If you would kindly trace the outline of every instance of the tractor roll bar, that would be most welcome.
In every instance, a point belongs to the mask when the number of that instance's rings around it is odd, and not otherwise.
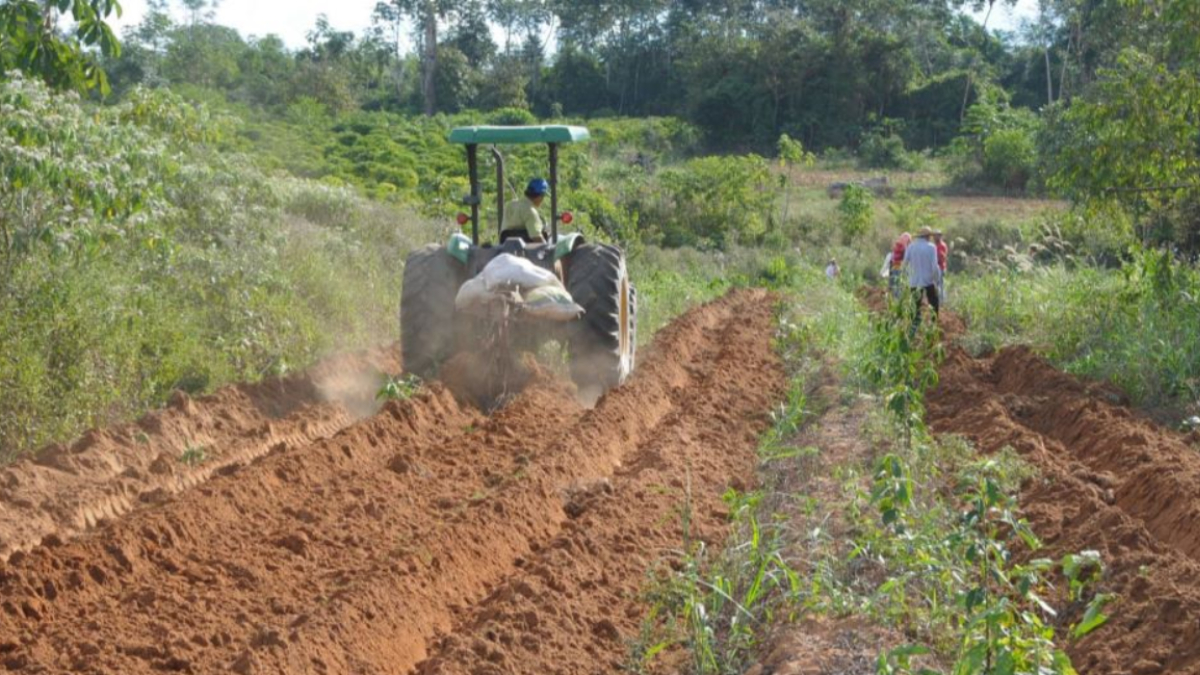
[[[554,143],[549,143],[549,153],[550,175],[549,179],[551,202],[551,243],[557,243],[558,239],[558,226],[559,220],[557,186],[558,178],[558,144]]]
[[[497,236],[504,231],[503,223],[505,204],[505,185],[504,180],[505,170],[503,157],[495,145],[492,145],[490,150],[495,162],[496,169],[497,191]]]
[[[472,235],[472,243],[477,246],[479,242],[479,227],[481,194],[478,173],[478,156],[476,144],[468,144],[466,147],[469,173],[470,193],[466,200],[471,209]]]

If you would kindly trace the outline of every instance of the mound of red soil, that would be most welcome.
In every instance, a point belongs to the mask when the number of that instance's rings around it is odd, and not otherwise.
[[[501,356],[480,352],[460,352],[443,364],[438,378],[459,400],[485,411],[498,409],[511,400],[527,387],[533,379],[546,380],[550,379],[531,354],[525,354],[520,357],[505,355]]]
[[[1180,435],[1156,426],[1127,409],[1120,396],[1109,388],[1084,382],[1060,372],[1027,349],[1016,347],[979,361],[953,348],[941,370],[941,382],[929,398],[929,419],[935,431],[965,435],[988,453],[1009,445],[1040,469],[1040,475],[1023,486],[1021,502],[1028,518],[1047,547],[1037,555],[1053,557],[1084,550],[1099,550],[1107,568],[1100,590],[1117,594],[1119,601],[1105,609],[1111,617],[1106,625],[1067,647],[1080,673],[1103,674],[1200,673],[1200,456]],[[1079,607],[1063,620],[1078,620]]]
[[[359,415],[371,412],[380,372],[399,372],[396,350],[389,349],[336,356],[298,376],[224,388],[212,395],[194,399],[177,391],[166,409],[149,413],[136,423],[103,430],[92,430],[71,444],[47,447],[33,456],[0,469],[0,560],[35,546],[48,537],[60,542],[103,522],[197,485],[216,474],[253,461],[275,448],[303,446],[346,427]]]
[[[54,536],[0,564],[0,668],[24,672],[360,673],[452,672],[611,673],[624,657],[643,610],[636,596],[647,566],[683,542],[678,510],[690,492],[693,535],[721,542],[725,517],[719,498],[727,483],[747,481],[753,473],[756,435],[770,422],[765,414],[785,383],[772,346],[772,298],[762,292],[738,292],[689,313],[662,331],[634,378],[586,411],[575,402],[570,387],[537,376],[505,409],[487,419],[437,385],[321,441],[276,444],[259,459],[228,465],[192,490],[155,496],[148,507],[100,522],[95,529],[70,541]]]

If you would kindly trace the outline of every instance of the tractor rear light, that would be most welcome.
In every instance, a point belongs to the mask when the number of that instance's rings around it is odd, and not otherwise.
[[[469,222],[469,218],[467,214],[461,212],[457,214],[456,219],[457,222],[460,226],[465,225]]]
[[[566,211],[561,214],[560,219],[563,224],[569,224],[573,222],[574,217],[572,213],[568,211]]]

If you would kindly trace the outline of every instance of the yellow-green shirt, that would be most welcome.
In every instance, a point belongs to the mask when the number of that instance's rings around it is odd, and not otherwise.
[[[523,230],[527,231],[529,239],[536,241],[542,241],[544,225],[537,208],[529,198],[523,196],[506,204],[504,212],[503,227],[504,231]]]

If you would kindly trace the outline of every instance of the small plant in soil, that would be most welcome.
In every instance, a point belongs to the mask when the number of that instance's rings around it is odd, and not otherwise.
[[[376,400],[387,401],[398,400],[402,401],[412,398],[420,389],[422,385],[421,379],[414,375],[407,375],[400,377],[388,376],[376,395]]]
[[[189,467],[195,467],[204,463],[207,459],[207,455],[204,446],[194,446],[190,445],[180,454],[179,461]]]

